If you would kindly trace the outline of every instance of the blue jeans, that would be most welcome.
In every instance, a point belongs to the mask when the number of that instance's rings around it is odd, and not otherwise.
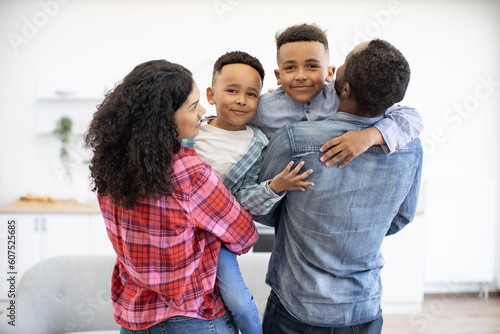
[[[281,303],[275,292],[271,291],[264,314],[263,325],[264,334],[302,334],[306,333],[311,334],[327,334],[331,333],[340,334],[380,334],[382,331],[383,320],[381,312],[379,317],[372,321],[364,324],[346,327],[321,327],[309,325],[298,320],[288,313]]]
[[[226,312],[226,314],[218,318],[211,320],[205,320],[180,316],[173,317],[149,328],[144,330],[131,330],[121,327],[120,334],[184,334],[188,333],[193,334],[237,334],[238,331],[234,322],[230,314]]]
[[[252,296],[244,282],[238,264],[236,255],[222,245],[219,255],[217,274],[217,282],[221,297],[231,313],[238,327],[242,334],[262,334],[262,329],[257,309]]]

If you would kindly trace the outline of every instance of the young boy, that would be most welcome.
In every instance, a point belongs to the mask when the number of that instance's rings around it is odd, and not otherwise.
[[[287,28],[280,34],[276,35],[278,69],[275,73],[279,87],[270,94],[261,95],[256,116],[249,122],[262,129],[269,139],[281,126],[292,122],[320,120],[330,118],[337,110],[340,101],[334,89],[333,77],[335,70],[335,66],[329,66],[329,51],[327,38],[325,32],[315,25],[303,24]],[[343,167],[350,161],[373,145],[383,145],[384,150],[389,154],[404,146],[414,138],[418,137],[422,130],[423,126],[421,117],[415,109],[395,105],[388,109],[383,119],[370,128],[358,131],[351,131],[329,141],[321,148],[322,153],[333,146],[321,159],[329,166],[343,160],[338,167]],[[335,158],[327,159],[336,154]]]
[[[212,84],[207,90],[207,99],[209,103],[216,106],[217,117],[210,118],[202,122],[198,136],[182,144],[194,147],[199,158],[210,164],[228,189],[248,212],[253,215],[264,215],[283,197],[286,190],[304,190],[313,183],[303,181],[313,170],[297,175],[303,163],[299,163],[297,167],[291,170],[292,162],[279,174],[270,181],[268,180],[258,184],[258,176],[263,156],[262,152],[268,143],[268,139],[260,129],[252,126],[247,126],[247,122],[255,115],[264,77],[264,70],[259,60],[244,52],[234,51],[221,56],[214,65]],[[222,247],[219,256],[217,275],[218,286],[221,296],[242,333],[262,333],[259,317],[252,297],[242,279],[235,254]]]

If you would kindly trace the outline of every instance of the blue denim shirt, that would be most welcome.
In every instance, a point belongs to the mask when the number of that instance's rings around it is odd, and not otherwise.
[[[280,128],[284,125],[295,122],[306,121],[315,121],[327,119],[334,117],[339,105],[340,101],[335,91],[333,83],[326,83],[323,89],[319,94],[309,101],[302,103],[296,101],[284,92],[283,88],[280,86],[270,94],[264,94],[260,96],[257,112],[250,122],[250,123],[259,127],[266,135],[269,139]],[[396,151],[421,134],[423,127],[423,121],[418,111],[413,107],[394,105],[387,110],[383,118],[373,124],[381,133],[386,143],[383,147],[388,154]],[[329,139],[334,138],[331,135]]]
[[[303,170],[313,168],[313,173],[306,179],[315,183],[304,192],[299,191],[289,192],[276,208],[268,215],[253,218],[262,223],[276,227],[276,239],[269,265],[266,282],[275,291],[285,308],[299,320],[312,325],[333,327],[355,325],[372,321],[379,314],[382,291],[380,275],[384,262],[380,248],[385,236],[399,231],[414,219],[419,191],[423,154],[420,139],[415,139],[393,154],[386,155],[380,146],[373,146],[341,169],[336,165],[327,168],[320,161],[320,148],[327,140],[351,130],[360,130],[373,125],[380,118],[363,118],[338,111],[331,120],[289,124],[277,131],[269,143],[260,178],[266,179],[282,170],[289,161],[306,161]]]

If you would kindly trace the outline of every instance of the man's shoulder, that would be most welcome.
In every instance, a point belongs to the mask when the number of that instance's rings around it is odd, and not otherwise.
[[[335,120],[327,119],[326,120],[310,121],[297,122],[288,124],[287,127],[288,131],[298,134],[305,134],[309,133],[314,134],[314,137],[321,137],[325,131],[343,131],[339,123],[334,121]]]
[[[286,139],[298,146],[314,146],[318,145],[322,146],[327,141],[346,132],[335,122],[331,120],[322,120],[320,121],[306,121],[290,123],[285,125],[276,132],[271,139],[271,141],[282,140]]]

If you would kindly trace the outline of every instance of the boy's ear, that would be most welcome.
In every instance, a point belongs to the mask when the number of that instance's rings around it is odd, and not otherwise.
[[[334,75],[336,69],[335,66],[328,66],[327,71],[327,78],[326,76],[325,81],[329,83],[333,81]]]
[[[206,92],[207,96],[207,100],[210,105],[215,105],[214,92],[213,88],[212,87],[208,87]]]
[[[279,69],[275,69],[274,71],[276,79],[277,79],[277,85],[281,85],[282,84],[281,82],[281,78],[280,74]]]

